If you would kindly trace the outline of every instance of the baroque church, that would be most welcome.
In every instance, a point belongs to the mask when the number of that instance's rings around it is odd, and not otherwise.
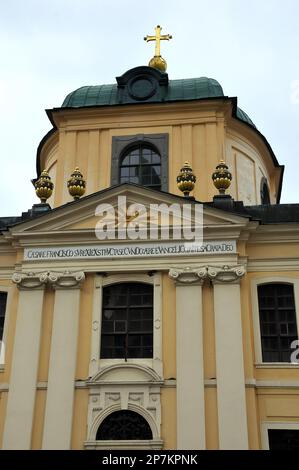
[[[52,127],[38,145],[36,161],[36,176],[32,183],[40,202],[20,215],[0,218],[0,449],[198,449],[299,449],[299,364],[297,360],[299,313],[299,204],[280,204],[284,167],[279,164],[269,142],[239,105],[237,98],[226,96],[218,81],[207,77],[172,80],[160,51],[160,41],[172,39],[157,26],[154,36],[147,36],[145,41],[155,41],[155,54],[147,66],[138,66],[118,75],[114,84],[81,87],[67,95],[61,107],[46,110]],[[188,204],[192,210],[191,223],[197,208],[202,218],[202,242],[198,249],[188,249],[174,230],[178,216],[162,214],[165,208],[183,209]],[[156,238],[147,237],[149,209],[163,207],[153,226]],[[167,226],[176,236],[167,242],[159,237]],[[140,207],[146,210],[145,218],[140,215]],[[128,236],[129,225],[136,237]],[[119,200],[127,203],[119,208]]]

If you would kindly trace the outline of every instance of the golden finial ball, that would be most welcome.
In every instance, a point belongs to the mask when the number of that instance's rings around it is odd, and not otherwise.
[[[196,180],[196,177],[193,172],[189,162],[185,161],[183,166],[180,170],[180,172],[177,177],[177,186],[180,191],[182,191],[185,197],[188,197],[190,192],[194,189]]]
[[[52,183],[51,178],[46,170],[43,170],[38,180],[34,183],[36,195],[40,199],[41,203],[46,203],[47,199],[52,196],[54,186],[53,181]]]
[[[154,68],[157,69],[162,72],[166,72],[167,67],[167,63],[165,59],[161,56],[154,56],[149,62],[149,66]]]
[[[232,175],[230,171],[229,172],[228,167],[226,164],[223,160],[220,160],[220,162],[216,167],[216,171],[212,174],[212,178],[214,185],[218,190],[220,194],[225,194],[226,189],[228,189],[231,184],[232,179]]]
[[[86,188],[86,182],[83,178],[83,176],[78,167],[76,167],[70,178],[67,183],[68,190],[70,195],[76,200],[80,199],[81,195],[82,197],[85,192]]]

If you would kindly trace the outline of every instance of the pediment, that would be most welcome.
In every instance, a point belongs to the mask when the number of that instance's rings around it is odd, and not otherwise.
[[[104,368],[95,375],[89,380],[89,384],[92,385],[106,383],[104,384],[123,383],[142,383],[146,384],[151,383],[161,383],[162,381],[161,377],[152,369],[148,367],[140,365],[126,363],[128,364],[118,364],[110,366]]]
[[[121,217],[125,224],[133,222],[141,215],[136,210],[136,204],[142,204],[147,212],[142,218],[143,223],[149,223],[153,208],[158,208],[159,216],[152,224],[161,228],[165,225],[175,225],[180,223],[180,215],[171,214],[169,219],[167,211],[163,212],[164,208],[174,205],[183,212],[183,207],[187,201],[182,197],[130,184],[125,184],[101,191],[85,197],[78,201],[72,202],[56,208],[41,216],[17,225],[9,231],[14,235],[44,234],[51,235],[65,235],[69,237],[76,234],[85,234],[96,240],[95,228],[99,221],[103,220],[103,216],[105,205],[113,208],[115,216],[114,220],[117,226]],[[224,228],[234,228],[239,229],[248,225],[248,218],[236,215],[207,205],[203,205],[203,222],[204,230],[214,230]],[[194,220],[194,213],[192,212],[191,220]],[[197,202],[197,207],[202,206]]]

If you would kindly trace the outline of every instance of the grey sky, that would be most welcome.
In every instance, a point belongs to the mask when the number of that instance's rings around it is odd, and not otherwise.
[[[71,91],[83,85],[114,83],[116,77],[132,67],[146,64],[153,54],[154,46],[143,41],[143,35],[153,34],[155,25],[161,24],[164,33],[173,34],[173,40],[162,45],[162,54],[167,60],[170,79],[206,76],[217,79],[221,83],[225,94],[238,97],[239,106],[247,112],[258,128],[268,139],[280,163],[286,166],[281,202],[299,202],[298,175],[299,144],[298,139],[299,117],[299,0],[215,0],[208,2],[204,0],[26,0],[1,0],[0,5],[0,115],[1,159],[0,216],[18,215],[37,202],[30,179],[36,176],[35,169],[36,149],[43,136],[52,127],[43,109],[60,106],[65,96]],[[211,175],[197,175],[199,181]]]

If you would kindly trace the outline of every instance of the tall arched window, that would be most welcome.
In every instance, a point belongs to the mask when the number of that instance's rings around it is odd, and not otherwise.
[[[157,150],[147,144],[141,143],[126,150],[120,159],[119,176],[119,183],[131,182],[158,190],[161,190],[161,157]]]
[[[296,316],[294,293],[293,285],[284,283],[271,283],[258,285],[258,296],[262,353],[263,362],[290,362],[291,353],[295,350],[291,348],[291,343],[298,338]]]
[[[121,283],[107,286],[103,288],[102,325],[100,358],[153,358],[153,286],[149,284],[137,283]]]
[[[150,427],[146,420],[139,414],[130,410],[121,410],[112,413],[106,417],[99,427],[96,436],[96,440],[153,440],[152,432]]]
[[[260,187],[261,195],[261,204],[270,204],[270,197],[268,185],[266,178],[263,177],[261,181],[261,189]]]
[[[0,342],[3,338],[4,326],[6,307],[7,301],[7,293],[5,292],[0,292]]]

